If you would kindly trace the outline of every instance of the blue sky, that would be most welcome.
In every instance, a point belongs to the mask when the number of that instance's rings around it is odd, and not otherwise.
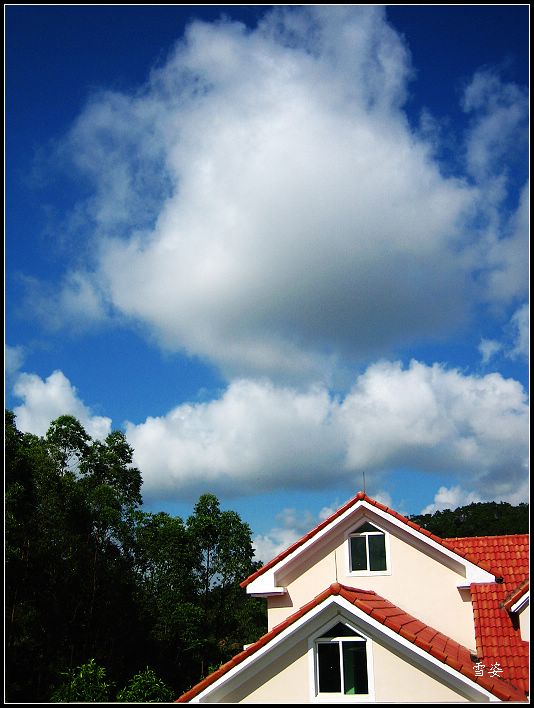
[[[16,411],[19,428],[42,435],[52,419],[65,412],[75,414],[95,438],[117,428],[126,432],[143,475],[145,508],[188,516],[199,494],[210,490],[251,525],[260,557],[265,561],[366,485],[366,492],[408,514],[488,500],[520,502],[528,497],[528,6],[12,6],[5,7],[5,144],[6,406]]]

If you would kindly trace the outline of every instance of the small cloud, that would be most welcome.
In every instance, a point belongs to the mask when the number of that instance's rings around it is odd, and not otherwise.
[[[511,324],[513,335],[513,347],[507,355],[514,359],[521,358],[528,359],[529,353],[529,305],[525,304],[519,309],[516,312],[512,318]]]
[[[388,492],[384,491],[379,491],[373,494],[373,498],[380,503],[388,507],[393,507],[393,501],[391,496]]]
[[[430,514],[447,509],[453,510],[459,507],[482,501],[481,497],[475,492],[468,492],[459,486],[448,488],[442,485],[439,489],[434,498],[434,502],[426,506],[421,512],[421,514]]]
[[[499,353],[513,360],[528,360],[529,352],[529,304],[525,303],[514,314],[503,330],[503,337],[502,341],[483,338],[480,342],[478,349],[481,355],[483,365],[487,364]]]
[[[106,308],[105,299],[97,283],[97,279],[85,273],[77,271],[72,271],[66,275],[59,290],[54,286],[29,276],[20,276],[20,280],[24,289],[24,309],[28,316],[39,321],[41,325],[50,331],[58,331],[67,327],[71,331],[82,331],[105,322],[110,318]]]
[[[264,563],[275,557],[287,548],[315,525],[313,515],[308,511],[303,512],[293,508],[287,508],[278,514],[276,518],[278,525],[271,529],[267,534],[256,536],[253,540],[253,545],[255,552],[255,558]]]
[[[482,357],[482,363],[487,364],[498,352],[502,350],[503,346],[501,343],[496,340],[488,339],[482,339],[479,345],[478,349]]]
[[[22,373],[17,377],[13,390],[15,396],[25,402],[14,408],[18,430],[42,436],[46,433],[52,421],[62,415],[69,414],[77,418],[90,436],[96,439],[104,439],[111,431],[111,418],[93,415],[91,411],[78,396],[76,389],[60,370],[54,372],[44,380],[35,374]]]
[[[276,516],[278,524],[265,534],[256,536],[253,540],[253,544],[256,559],[264,563],[275,557],[329,516],[337,509],[337,504],[322,508],[317,516],[306,510],[300,510],[293,508],[286,508]]]
[[[12,379],[19,371],[22,367],[26,356],[26,351],[24,347],[19,345],[15,346],[5,345],[5,371],[7,379]]]

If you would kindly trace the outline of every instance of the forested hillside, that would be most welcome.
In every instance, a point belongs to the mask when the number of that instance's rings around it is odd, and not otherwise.
[[[65,415],[53,422],[44,438],[19,432],[13,414],[7,412],[5,433],[6,513],[5,525],[6,589],[5,605],[6,623],[5,689],[7,702],[47,702],[51,700],[77,700],[81,694],[72,695],[74,680],[65,693],[66,674],[83,664],[77,680],[99,684],[101,700],[133,700],[146,683],[167,687],[160,695],[177,696],[266,630],[263,601],[248,597],[238,583],[255,570],[250,529],[234,511],[221,511],[218,499],[209,493],[201,496],[187,520],[164,513],[148,513],[141,510],[141,472],[132,465],[132,451],[121,432],[112,432],[104,442],[92,440],[77,420]]]
[[[529,532],[529,506],[526,502],[515,506],[505,502],[481,502],[474,503],[451,510],[437,511],[433,514],[417,515],[410,516],[409,519],[442,538],[503,535]]]

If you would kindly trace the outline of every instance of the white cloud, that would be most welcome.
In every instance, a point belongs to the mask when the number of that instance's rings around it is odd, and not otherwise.
[[[458,485],[448,488],[442,485],[435,495],[433,503],[426,506],[420,513],[423,514],[432,514],[438,511],[449,509],[453,510],[459,507],[468,505],[479,502],[496,501],[506,502],[515,506],[529,500],[529,483],[526,477],[514,488],[509,486],[504,483],[501,493],[496,493],[496,487],[487,489],[482,485],[478,491],[467,491]]]
[[[273,558],[300,538],[318,523],[310,512],[305,512],[299,511],[293,508],[286,508],[276,516],[277,525],[265,534],[259,534],[253,538],[253,544],[256,559],[265,562]]]
[[[275,527],[266,534],[260,534],[255,536],[252,541],[252,545],[254,550],[254,558],[264,563],[269,561],[287,548],[299,538],[303,534],[299,534],[293,530]]]
[[[525,304],[514,313],[511,323],[513,331],[513,345],[508,355],[512,358],[521,358],[528,359],[529,353],[529,305]]]
[[[493,339],[481,339],[478,349],[481,355],[483,365],[487,364],[499,353],[511,359],[528,360],[529,354],[529,304],[525,303],[516,310],[509,321],[503,329],[503,336],[501,341]]]
[[[373,499],[388,507],[393,507],[393,501],[390,493],[384,490],[380,490],[372,495]]]
[[[525,391],[519,383],[496,374],[479,377],[462,375],[458,370],[448,370],[439,365],[427,366],[413,360],[408,368],[403,369],[400,363],[382,362],[369,367],[360,377],[340,407],[340,420],[346,431],[348,465],[356,469],[367,468],[376,469],[406,466],[428,471],[435,469],[455,469],[479,479],[500,474],[507,466],[521,476],[525,471],[528,422],[527,417],[528,408]]]
[[[517,209],[504,224],[502,230],[494,229],[488,230],[485,238],[482,243],[482,247],[485,251],[485,255],[480,261],[486,264],[487,270],[483,277],[483,282],[487,292],[489,300],[495,303],[507,303],[512,302],[519,297],[525,297],[528,291],[529,273],[529,184],[521,192],[519,204]]]
[[[29,276],[25,276],[21,278],[25,288],[25,295],[23,307],[29,318],[37,318],[49,331],[57,331],[68,327],[70,333],[75,332],[85,332],[89,327],[107,322],[109,315],[102,295],[102,291],[98,283],[98,278],[83,272],[74,270],[67,273],[62,281],[60,289],[56,287]]]
[[[487,339],[483,338],[480,343],[478,348],[482,358],[482,363],[486,364],[501,350],[503,345],[499,341],[495,340]]]
[[[5,371],[7,379],[12,379],[19,371],[23,365],[26,354],[26,351],[24,347],[19,345],[15,346],[5,345]]]
[[[460,506],[465,506],[473,503],[482,501],[482,499],[477,493],[464,490],[459,486],[448,488],[442,485],[439,489],[434,498],[434,502],[426,506],[420,513],[423,514],[432,514],[437,511],[441,511],[448,509],[454,510]]]
[[[55,371],[44,380],[35,374],[22,373],[18,376],[13,389],[16,397],[23,400],[22,404],[14,408],[17,426],[19,430],[41,436],[45,434],[51,422],[61,415],[70,414],[77,418],[92,438],[103,439],[111,432],[111,419],[105,417],[93,415],[88,407],[79,398],[76,390],[61,371]]]
[[[176,495],[193,498],[207,488],[218,494],[248,495],[276,489],[329,489],[347,485],[361,489],[362,472],[367,474],[369,492],[382,502],[391,506],[390,494],[379,485],[387,479],[387,473],[405,466],[429,475],[449,473],[462,484],[440,489],[434,504],[454,503],[454,490],[468,488],[457,497],[520,502],[528,496],[528,400],[521,385],[496,373],[477,378],[435,365],[430,367],[413,360],[408,368],[395,361],[374,364],[361,374],[343,399],[333,397],[324,387],[312,387],[307,392],[262,381],[242,380],[231,383],[220,399],[198,404],[182,404],[164,416],[125,426],[127,438],[134,450],[134,462],[143,472],[143,495],[154,499]],[[111,431],[111,419],[94,415],[62,372],[58,370],[44,380],[34,374],[20,373],[13,391],[24,402],[14,409],[19,430],[43,435],[54,418],[67,413],[76,416],[92,437],[101,439]],[[276,528],[257,541],[266,549],[287,545],[315,523],[311,516],[287,508],[278,518]],[[326,518],[338,504],[322,508],[318,518]]]
[[[196,405],[186,404],[177,407],[163,417],[149,419],[138,425],[127,423],[126,434],[135,451],[135,463],[143,472],[145,494],[159,494],[179,490],[196,494],[198,488],[207,485],[211,488],[244,494],[269,490],[282,486],[286,488],[299,488],[303,485],[320,486],[333,465],[342,466],[343,446],[337,427],[331,422],[332,402],[327,390],[315,388],[304,393],[288,388],[276,387],[267,382],[240,380],[232,383],[220,399]]]
[[[473,119],[467,142],[467,163],[470,173],[482,181],[502,172],[503,161],[509,152],[516,153],[525,148],[528,134],[525,129],[528,121],[528,96],[526,91],[514,84],[504,82],[494,70],[484,69],[477,72],[465,90],[463,108]]]
[[[482,271],[490,297],[509,297],[525,287],[523,226],[503,240],[493,222],[490,233],[473,234],[472,224],[481,208],[486,214],[488,190],[463,179],[445,178],[429,141],[411,131],[402,110],[412,69],[406,44],[386,22],[384,8],[377,6],[275,8],[255,31],[227,21],[214,24],[193,23],[164,66],[153,71],[148,82],[132,96],[106,91],[94,96],[76,122],[58,154],[71,157],[75,167],[93,186],[92,198],[76,208],[92,226],[91,243],[95,261],[95,272],[72,271],[58,308],[78,313],[85,308],[97,319],[109,307],[146,325],[165,348],[203,356],[219,365],[229,378],[267,375],[288,381],[316,379],[342,361],[388,354],[394,348],[418,338],[443,334],[463,321],[475,299],[474,273]],[[491,117],[499,126],[513,124],[510,102],[485,103],[484,117],[472,128],[468,161],[471,173],[485,177],[490,160]],[[465,108],[479,113],[484,90],[480,77],[469,89]]]
[[[494,70],[485,69],[476,73],[465,91],[463,107],[472,121],[466,135],[466,170],[476,181],[479,188],[478,225],[473,228],[479,231],[480,237],[475,247],[479,249],[476,259],[481,269],[480,280],[486,299],[491,302],[508,304],[518,297],[524,297],[528,291],[529,263],[529,184],[524,184],[517,207],[514,211],[507,203],[513,196],[511,178],[518,164],[524,165],[524,155],[528,154],[528,94],[526,90],[512,83],[505,83]]]
[[[208,403],[181,405],[160,418],[149,418],[142,424],[127,423],[127,437],[135,452],[135,462],[144,475],[144,494],[156,498],[171,493],[193,496],[208,486],[217,493],[248,494],[280,488],[332,489],[341,484],[360,488],[363,471],[378,490],[390,471],[405,467],[427,474],[448,472],[478,493],[499,499],[514,493],[527,477],[529,427],[527,397],[521,385],[496,373],[477,378],[436,365],[430,367],[415,361],[405,368],[398,362],[383,362],[369,366],[342,400],[334,397],[320,386],[304,391],[260,381],[242,380],[231,383],[220,399]]]

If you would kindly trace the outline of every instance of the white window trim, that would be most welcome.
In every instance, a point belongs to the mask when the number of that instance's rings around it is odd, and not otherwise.
[[[352,577],[388,576],[392,574],[391,564],[390,541],[390,534],[373,520],[363,517],[358,527],[346,533],[345,542],[346,575]],[[372,535],[372,532],[358,532],[358,529],[366,523],[369,523],[377,529],[377,533],[383,533],[385,540],[386,566],[386,570],[373,571],[368,569],[355,571],[351,569],[351,547],[350,538],[362,535]],[[369,547],[367,542],[366,545],[367,558],[369,566]]]
[[[309,638],[308,643],[309,674],[310,680],[310,697],[312,703],[367,703],[375,701],[373,650],[373,643],[369,636],[341,615],[337,615]],[[341,693],[318,693],[318,654],[317,647],[319,643],[350,641],[361,641],[365,641],[367,660],[368,693],[348,695]],[[342,623],[359,635],[362,639],[346,637],[340,638],[323,639],[322,635],[338,623]],[[341,673],[343,677],[342,663],[344,663],[340,655]]]

